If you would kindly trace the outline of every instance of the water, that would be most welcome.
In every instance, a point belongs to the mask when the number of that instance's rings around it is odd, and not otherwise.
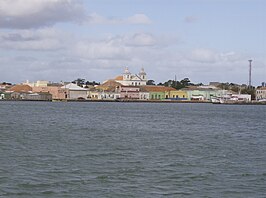
[[[164,104],[142,103],[57,103],[35,102],[0,102],[0,197],[17,197],[21,198],[36,197],[200,197],[266,197],[266,106],[245,106],[201,104]]]

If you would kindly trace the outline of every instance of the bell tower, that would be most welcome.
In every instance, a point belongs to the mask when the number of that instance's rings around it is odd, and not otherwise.
[[[144,68],[141,68],[141,72],[140,70],[139,75],[141,79],[141,80],[146,81],[147,80],[146,71],[145,73]]]
[[[124,72],[123,75],[123,80],[131,80],[131,74],[128,69],[128,67],[126,67]]]

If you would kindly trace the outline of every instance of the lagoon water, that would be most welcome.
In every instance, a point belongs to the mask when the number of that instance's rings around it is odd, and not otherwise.
[[[0,105],[0,197],[17,197],[21,198],[38,197],[167,197],[266,197],[266,106],[194,104],[122,103],[81,103],[61,102],[57,103],[39,102],[3,102]]]

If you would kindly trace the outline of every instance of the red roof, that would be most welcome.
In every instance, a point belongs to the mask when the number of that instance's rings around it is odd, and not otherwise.
[[[28,85],[16,85],[12,87],[7,90],[7,91],[16,92],[31,92],[32,91],[32,87],[31,87]]]

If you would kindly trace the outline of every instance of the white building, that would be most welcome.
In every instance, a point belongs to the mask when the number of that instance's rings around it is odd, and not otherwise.
[[[88,93],[87,95],[88,90],[84,88],[80,87],[77,85],[73,83],[68,83],[70,84],[67,84],[61,87],[63,89],[67,90],[65,94],[66,94],[66,99],[87,99],[87,97]]]
[[[142,67],[141,72],[140,70],[139,74],[131,74],[126,66],[125,72],[124,70],[123,76],[119,76],[114,79],[116,82],[120,83],[125,86],[142,86],[146,85],[147,81],[147,78],[146,73]]]
[[[24,85],[28,85],[32,87],[47,87],[49,82],[50,81],[37,80],[39,81],[33,82],[29,82],[29,80],[25,81],[27,82],[21,83]]]
[[[256,100],[258,101],[262,101],[266,100],[266,87],[260,87],[262,88],[258,88],[256,91]]]

